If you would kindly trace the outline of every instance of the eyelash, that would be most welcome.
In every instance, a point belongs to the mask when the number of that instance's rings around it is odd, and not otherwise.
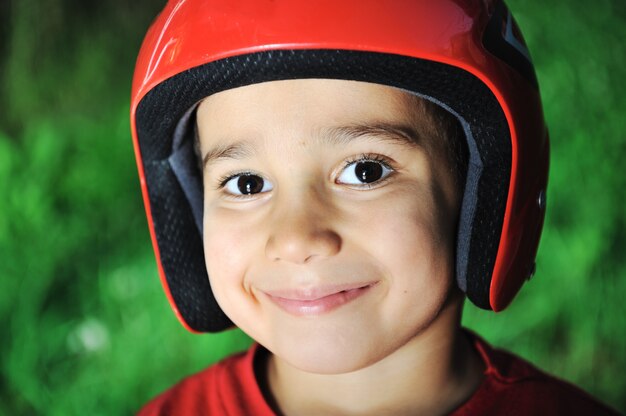
[[[349,159],[345,161],[340,171],[342,172],[351,165],[355,163],[364,162],[369,161],[379,163],[384,167],[392,171],[391,173],[384,178],[371,184],[367,183],[357,186],[360,188],[365,188],[369,189],[380,186],[388,181],[391,176],[396,172],[396,168],[394,167],[394,163],[387,157],[383,156],[379,154],[367,153],[363,153],[363,154]]]
[[[345,170],[349,166],[354,163],[369,161],[380,163],[380,164],[389,169],[393,170],[393,168],[389,159],[379,154],[369,154],[365,153],[355,157],[351,158],[345,161],[343,166],[341,170]]]
[[[239,176],[248,175],[252,175],[256,173],[249,171],[238,171],[240,172],[226,174],[219,178],[217,182],[219,184],[214,188],[217,190],[224,188],[227,183],[232,179]]]

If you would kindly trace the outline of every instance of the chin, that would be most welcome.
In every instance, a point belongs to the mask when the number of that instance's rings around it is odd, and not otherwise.
[[[343,328],[333,331],[328,328],[320,328],[318,333],[310,329],[296,337],[285,339],[277,338],[268,349],[278,358],[293,367],[305,372],[328,375],[346,374],[370,367],[403,350],[421,351],[420,344],[428,338],[428,332],[448,332],[458,320],[458,302],[461,298],[432,309],[413,322],[413,325],[396,325],[393,331],[384,331],[382,322],[376,323],[371,322],[368,326],[357,325],[361,328]]]
[[[370,366],[382,360],[404,345],[413,337],[414,333],[406,334],[405,340],[396,334],[388,334],[377,331],[375,324],[368,328],[358,325],[348,328],[343,326],[336,328],[330,328],[320,325],[319,327],[297,332],[295,337],[291,331],[284,331],[268,343],[260,342],[274,354],[276,358],[301,371],[318,374],[331,375],[344,374],[360,370]]]
[[[276,351],[275,355],[291,366],[305,372],[326,375],[335,375],[348,373],[360,370],[373,364],[387,355],[382,351],[378,351],[375,345],[366,346],[360,345],[356,348],[352,348],[348,346],[340,346],[334,343],[318,343],[312,344],[310,343],[298,350],[282,351]]]

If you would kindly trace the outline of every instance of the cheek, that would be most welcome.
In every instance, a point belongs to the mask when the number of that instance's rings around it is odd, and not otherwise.
[[[452,243],[446,226],[442,220],[445,218],[437,204],[433,203],[428,192],[416,193],[409,197],[390,199],[385,209],[378,209],[375,216],[376,220],[369,223],[366,232],[372,237],[365,241],[370,241],[372,247],[377,246],[376,252],[387,261],[389,266],[395,269],[405,267],[417,271],[434,265],[438,263],[447,264],[451,256]],[[418,269],[414,268],[419,265]]]
[[[453,243],[438,208],[431,196],[415,193],[416,197],[395,199],[391,209],[379,210],[376,222],[368,227],[368,234],[375,238],[367,239],[370,243],[367,249],[371,256],[377,261],[389,280],[389,296],[394,300],[385,305],[388,309],[384,314],[390,317],[397,314],[399,309],[404,309],[408,314],[417,313],[436,313],[445,300],[453,280],[454,267],[453,254]]]
[[[244,280],[250,259],[249,243],[250,245],[249,227],[239,226],[225,218],[217,216],[213,217],[205,215],[204,224],[204,250],[206,267],[214,294],[220,303],[233,296],[233,289],[242,289],[246,286]]]
[[[254,339],[262,339],[261,334],[267,331],[263,313],[246,280],[247,273],[254,261],[254,245],[249,226],[225,221],[207,221],[205,224],[204,241],[205,261],[213,294],[224,313],[240,328]]]
[[[228,270],[233,271],[237,269],[242,262],[240,248],[236,242],[241,240],[239,233],[229,229],[226,233],[223,227],[209,226],[205,227],[204,240],[204,250],[207,269],[210,276],[225,276],[229,275]]]

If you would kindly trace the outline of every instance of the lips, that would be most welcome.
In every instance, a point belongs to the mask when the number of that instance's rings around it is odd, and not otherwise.
[[[326,286],[303,289],[289,290],[282,290],[268,291],[264,292],[272,302],[285,311],[293,315],[300,316],[315,316],[330,312],[359,298],[369,292],[376,282],[369,282],[365,283],[355,283],[343,285]]]

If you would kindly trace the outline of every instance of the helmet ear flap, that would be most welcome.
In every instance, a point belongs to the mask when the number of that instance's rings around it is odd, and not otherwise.
[[[202,240],[203,230],[203,190],[202,169],[196,146],[197,136],[196,111],[199,103],[195,103],[181,118],[175,129],[172,144],[172,152],[168,159],[169,165],[176,179],[191,212],[195,230],[189,229],[188,238],[192,239],[195,251],[202,251],[201,256],[195,256],[195,263],[202,259],[202,265],[193,265],[194,269],[198,269],[193,278],[189,276],[185,277],[195,282],[188,286],[178,283],[172,286],[172,295],[182,317],[190,328],[199,332],[219,332],[233,325],[229,318],[223,313],[212,292],[204,263],[204,252]],[[202,318],[201,310],[210,311],[210,319]],[[200,241],[200,248],[197,247],[197,237]]]
[[[202,237],[198,231],[190,205],[170,164],[166,163],[151,163],[145,166],[146,175],[150,175],[154,179],[150,184],[151,209],[157,244],[158,256],[160,260],[162,282],[171,304],[182,323],[189,329],[196,332],[216,332],[230,326],[230,322],[223,313],[214,298],[204,264]]]
[[[150,204],[149,219],[152,223],[156,242],[155,249],[161,270],[161,280],[171,305],[182,324],[192,332],[219,332],[233,325],[227,316],[223,313],[212,292],[205,265],[202,237],[202,214],[203,198],[202,177],[194,147],[195,103],[180,119],[173,131],[169,150],[147,140],[142,142],[142,150],[145,154],[143,166],[146,178],[149,182],[148,193]],[[143,126],[151,126],[156,122],[155,117],[151,112],[141,111],[142,102],[137,113],[138,134],[142,134]],[[161,155],[153,160],[149,157],[161,151]]]

